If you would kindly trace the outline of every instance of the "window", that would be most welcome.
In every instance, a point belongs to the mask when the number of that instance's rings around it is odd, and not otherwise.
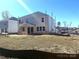
[[[45,31],[45,27],[37,27],[37,31]]]
[[[40,27],[40,31],[42,31],[42,27]]]
[[[26,23],[29,23],[28,19],[26,19]]]
[[[21,20],[19,20],[19,23],[22,24],[24,22]]]
[[[22,27],[22,31],[25,31],[25,29],[26,28]]]
[[[44,22],[44,18],[42,18],[42,22]]]
[[[31,27],[31,33],[33,33],[33,27]]]
[[[41,28],[37,27],[37,31],[39,31],[39,29]]]
[[[43,27],[43,31],[45,31],[45,27]]]

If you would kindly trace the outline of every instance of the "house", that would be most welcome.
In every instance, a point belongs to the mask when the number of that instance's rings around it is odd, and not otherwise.
[[[55,30],[56,24],[55,19],[54,19],[50,16],[44,13],[40,12],[37,12],[30,14],[19,18],[19,34],[40,34],[51,33],[55,32]]]
[[[79,35],[79,28],[74,28],[71,33],[72,34],[74,34]]]
[[[57,33],[61,34],[64,33],[68,33],[69,29],[68,27],[57,27],[55,28],[59,31]]]
[[[57,31],[56,33],[59,34],[79,34],[79,28],[71,27],[56,27]]]
[[[18,27],[19,23],[17,19],[18,18],[12,17],[10,18],[8,18],[0,21],[0,34],[7,33],[18,33]]]

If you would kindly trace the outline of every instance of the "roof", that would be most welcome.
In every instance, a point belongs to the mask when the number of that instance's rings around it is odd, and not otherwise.
[[[24,17],[28,17],[34,15],[40,16],[39,15],[49,16],[48,14],[38,11],[37,12],[31,13],[31,14],[20,17],[19,19]],[[51,17],[52,16],[50,16],[50,17]]]
[[[34,26],[34,25],[27,23],[23,23],[23,24],[18,25],[20,26]]]
[[[36,24],[34,20],[33,22],[33,19],[38,19],[39,18],[40,20],[40,16],[43,17],[47,16],[49,18],[50,17],[54,20],[52,17],[45,13],[38,11],[33,13],[32,13],[28,15],[26,15],[22,17],[21,17],[18,19],[22,21],[23,24],[23,22],[28,23],[34,25]]]
[[[10,17],[9,20],[14,20],[18,21],[19,20],[15,17]]]
[[[41,15],[50,16],[48,14],[38,11],[32,14],[37,14]]]

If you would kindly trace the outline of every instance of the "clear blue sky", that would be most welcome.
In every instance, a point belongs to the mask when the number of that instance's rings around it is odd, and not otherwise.
[[[0,19],[2,19],[1,16],[1,12],[7,10],[8,10],[11,16],[16,16],[14,17],[23,16],[29,14],[33,12],[40,11],[45,12],[46,10],[48,14],[51,15],[51,13],[53,13],[53,17],[57,17],[56,18],[57,21],[61,21],[63,25],[64,20],[65,21],[66,21],[68,25],[71,21],[72,22],[72,26],[78,26],[79,22],[79,0],[0,0]]]

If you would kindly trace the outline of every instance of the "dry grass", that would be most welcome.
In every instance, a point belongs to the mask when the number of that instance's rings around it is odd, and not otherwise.
[[[68,53],[76,53],[77,52],[78,53],[77,49],[78,51],[79,49],[79,36],[75,36],[73,35],[70,37],[57,36],[53,35],[38,35],[40,36],[34,35],[36,36],[28,35],[22,35],[24,36],[18,35],[20,36],[15,35],[11,35],[7,37],[3,36],[0,36],[0,47],[9,49],[13,49],[22,50],[33,49],[42,50],[50,52],[55,52]]]

